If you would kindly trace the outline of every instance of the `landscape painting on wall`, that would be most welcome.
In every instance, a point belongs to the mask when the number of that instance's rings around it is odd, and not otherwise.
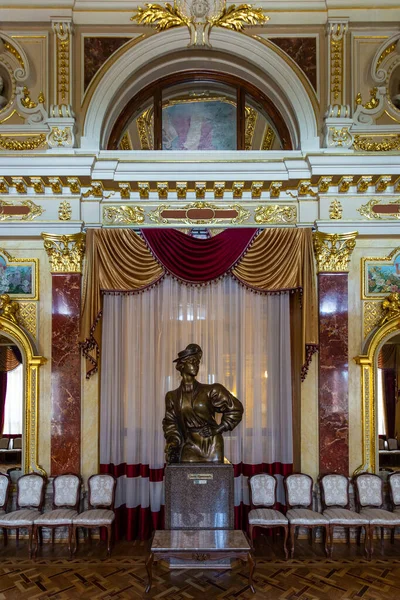
[[[8,294],[12,297],[34,298],[36,294],[35,290],[36,286],[36,265],[35,261],[25,261],[20,265],[18,259],[12,260],[6,260],[11,257],[0,253],[0,294]]]
[[[365,266],[366,269],[365,278],[366,287],[365,292],[365,296],[386,296],[392,293],[400,293],[400,253],[397,253],[390,262],[372,262],[366,261]]]
[[[162,144],[163,150],[236,150],[236,107],[231,103],[220,101],[199,101],[185,102],[181,101],[169,106],[163,107],[162,116]]]

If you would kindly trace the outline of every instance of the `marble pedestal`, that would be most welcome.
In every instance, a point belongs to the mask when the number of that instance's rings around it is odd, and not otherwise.
[[[205,530],[222,529],[226,530],[234,529],[234,477],[232,464],[227,461],[223,463],[181,463],[167,466],[165,472],[165,529],[200,529]]]

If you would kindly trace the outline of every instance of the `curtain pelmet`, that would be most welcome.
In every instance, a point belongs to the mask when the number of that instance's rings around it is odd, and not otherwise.
[[[87,377],[97,371],[101,334],[101,292],[128,293],[136,293],[143,291],[161,281],[167,269],[154,258],[144,240],[131,229],[87,230],[87,256],[84,286],[85,294],[83,305],[81,339],[82,351],[88,362]],[[277,293],[290,290],[302,290],[302,332],[303,366],[318,343],[317,330],[317,310],[315,270],[312,245],[312,229],[268,229],[253,238],[245,253],[239,259],[231,273],[239,282],[256,292],[265,293]],[[190,261],[190,271],[202,264],[201,258],[206,250],[207,242],[215,245],[215,238],[208,240],[191,240],[192,251],[189,256],[180,254],[182,260]],[[169,235],[176,242],[176,233],[163,229],[163,244],[168,246]],[[218,264],[218,257],[214,252],[213,259]],[[198,261],[194,259],[198,245]],[[221,244],[222,251],[226,253],[226,248]],[[230,230],[234,233],[241,230]]]

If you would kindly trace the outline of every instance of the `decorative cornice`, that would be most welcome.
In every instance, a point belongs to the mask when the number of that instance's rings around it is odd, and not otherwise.
[[[85,251],[85,234],[81,233],[60,235],[42,233],[42,237],[44,241],[44,247],[50,259],[51,269],[51,273],[82,273],[82,264]]]
[[[313,235],[313,239],[314,251],[317,263],[317,269],[318,273],[323,272],[348,272],[351,254],[356,244],[355,240],[359,232],[353,232],[345,234],[329,234],[317,231]]]

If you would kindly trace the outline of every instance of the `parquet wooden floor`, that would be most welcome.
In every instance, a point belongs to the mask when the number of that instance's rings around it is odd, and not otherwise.
[[[362,555],[362,550],[353,544],[349,547],[342,544],[335,544],[333,560],[325,560],[321,544],[308,545],[306,541],[298,540],[296,546],[296,556],[294,560],[284,561],[281,557],[281,542],[273,544],[272,539],[263,536],[256,545],[255,595],[247,586],[247,568],[240,563],[232,570],[217,571],[209,570],[170,570],[161,562],[153,570],[153,587],[149,594],[144,593],[147,577],[144,563],[147,545],[139,542],[120,542],[115,545],[111,559],[105,558],[105,543],[94,541],[92,546],[82,544],[75,559],[68,560],[66,546],[57,543],[54,547],[44,545],[35,561],[27,559],[27,544],[23,539],[18,550],[12,540],[6,549],[0,544],[0,600],[72,600],[122,600],[126,599],[179,600],[346,600],[354,599],[373,600],[400,600],[400,540],[391,545],[387,540],[383,551],[376,544],[374,560],[367,562]]]

